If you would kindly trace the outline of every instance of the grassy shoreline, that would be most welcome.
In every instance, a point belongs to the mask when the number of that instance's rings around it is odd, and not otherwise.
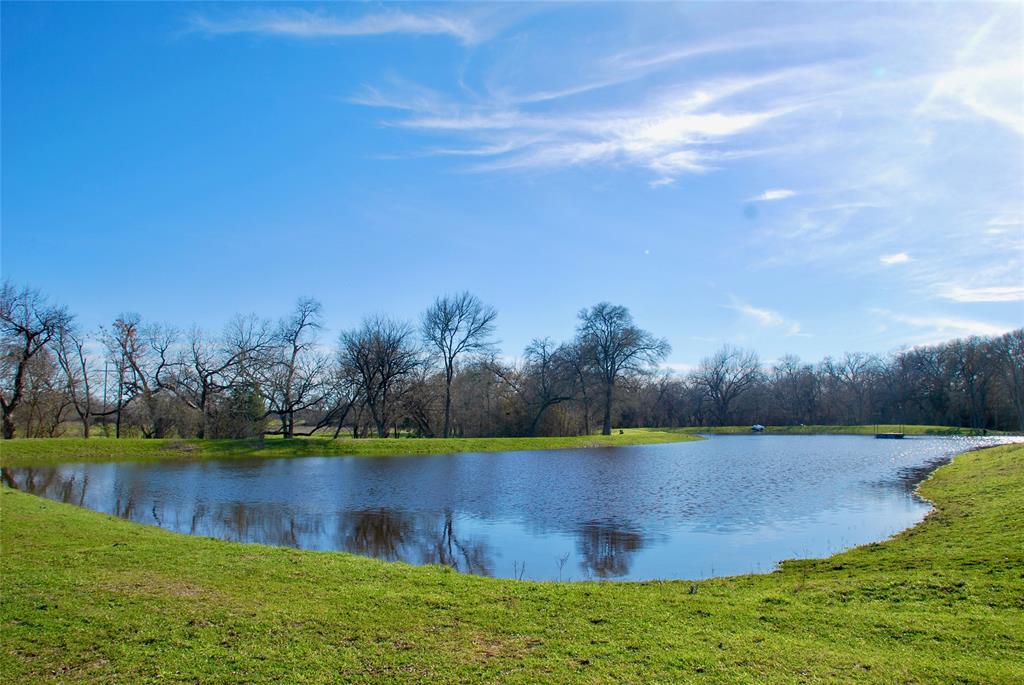
[[[103,461],[198,460],[244,458],[280,458],[306,456],[407,456],[451,453],[591,448],[690,441],[700,437],[680,432],[651,429],[624,429],[622,434],[565,437],[505,438],[353,438],[297,437],[292,439],[238,440],[76,438],[19,439],[0,441],[0,465],[9,467],[54,465],[61,463]]]
[[[830,434],[851,435],[874,435],[878,433],[892,433],[901,432],[909,436],[966,436],[989,435],[996,436],[1013,434],[999,431],[979,431],[967,428],[945,426],[886,424],[870,424],[866,425],[808,425],[766,426],[765,433],[789,435],[826,435]],[[720,426],[718,427],[695,427],[663,429],[672,432],[678,432],[689,435],[710,434],[752,434],[751,426]]]
[[[786,562],[777,573],[689,582],[555,584],[487,579],[457,574],[441,567],[415,567],[347,555],[245,545],[180,535],[2,489],[0,627],[0,678],[5,682],[233,682],[322,681],[487,682],[663,682],[698,679],[702,682],[1020,682],[1024,675],[1024,549],[1018,533],[1024,528],[1024,446],[1014,445],[963,453],[919,486],[937,508],[923,523],[885,542],[864,546],[824,559]]]
[[[719,427],[651,428],[624,429],[622,434],[563,437],[475,438],[361,438],[298,437],[288,440],[270,438],[263,440],[199,439],[83,438],[57,438],[0,440],[0,465],[10,467],[55,465],[60,463],[106,461],[195,460],[245,458],[281,458],[305,456],[407,456],[452,453],[589,448],[676,442],[700,439],[701,434],[752,434],[749,425]],[[767,434],[800,435],[829,434],[872,435],[876,432],[895,432],[901,429],[907,435],[957,436],[978,434],[970,429],[943,426],[897,425],[833,426],[813,425],[809,426],[767,426]],[[1005,435],[991,430],[988,435]]]

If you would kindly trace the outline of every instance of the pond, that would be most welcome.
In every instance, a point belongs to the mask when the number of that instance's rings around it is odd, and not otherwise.
[[[173,531],[228,540],[320,550],[340,550],[392,561],[447,565],[464,572],[493,576],[545,580],[619,579],[693,579],[772,570],[781,559],[826,556],[849,547],[883,539],[920,521],[931,507],[913,495],[914,486],[934,468],[961,451],[997,441],[984,438],[912,438],[885,441],[863,436],[749,436],[713,436],[707,441],[611,448],[370,458],[317,457],[189,462],[74,464],[49,468],[3,469],[4,483],[25,491]]]

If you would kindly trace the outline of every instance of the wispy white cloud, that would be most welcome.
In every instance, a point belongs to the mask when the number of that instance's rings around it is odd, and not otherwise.
[[[907,325],[918,330],[917,335],[918,342],[925,343],[939,342],[959,337],[965,337],[974,335],[997,336],[1011,330],[1012,326],[940,314],[936,315],[908,315],[884,309],[874,309],[870,312],[885,317],[893,321]]]
[[[1000,214],[990,219],[987,223],[986,233],[994,236],[998,236],[1014,232],[1020,233],[1024,226],[1024,216],[1011,214]]]
[[[957,302],[1007,302],[1024,301],[1024,285],[995,286],[979,287],[968,287],[952,285],[940,290],[940,296],[945,299]]]
[[[206,14],[194,14],[189,22],[192,29],[204,33],[218,35],[243,33],[308,38],[345,37],[391,34],[448,35],[470,45],[481,39],[480,32],[466,16],[434,12],[410,12],[392,9],[351,18],[345,18],[322,12],[316,12],[300,9],[247,11],[215,18]]]
[[[408,112],[412,115],[386,122],[391,125],[464,140],[461,145],[435,147],[433,153],[486,158],[472,168],[479,171],[506,169],[553,168],[584,165],[635,166],[646,168],[657,174],[652,187],[665,186],[682,174],[704,173],[734,160],[760,153],[736,144],[742,137],[800,108],[799,102],[763,102],[752,108],[726,104],[731,97],[775,83],[799,79],[799,74],[790,69],[748,77],[718,78],[681,87],[666,89],[630,106],[601,106],[565,111],[559,108],[536,111],[521,104],[531,96],[508,97],[461,104],[428,102],[417,92],[408,98],[371,91],[352,101]]]
[[[796,191],[788,189],[770,189],[756,196],[750,198],[747,200],[751,202],[766,201],[774,201],[787,199],[797,195]]]
[[[1014,38],[1014,21],[1019,33],[1020,17],[1018,8],[1015,18],[1011,20],[1000,12],[995,13],[973,33],[957,52],[952,66],[936,76],[929,92],[917,111],[935,116],[953,117],[974,116],[985,118],[1003,125],[1019,134],[1024,135],[1024,110],[1021,106],[1024,95],[1019,35]]]
[[[919,119],[944,118],[948,93],[961,94],[960,81],[950,73],[990,58],[982,36],[970,36],[980,47],[961,51],[954,66],[932,63],[924,47],[908,62],[913,68],[888,71],[872,64],[884,59],[899,61],[902,42],[895,39],[917,29],[918,17],[896,11],[835,22],[808,21],[774,25],[769,28],[726,32],[706,39],[620,50],[608,56],[587,59],[582,67],[550,70],[525,82],[562,83],[532,90],[515,89],[515,84],[485,75],[480,81],[491,88],[466,90],[467,99],[425,103],[415,91],[362,99],[363,104],[390,108],[410,114],[386,123],[458,140],[434,147],[432,153],[481,158],[471,169],[482,171],[579,166],[644,167],[656,174],[651,187],[660,187],[685,174],[706,173],[753,154],[794,154],[807,145],[827,148],[852,144],[847,123],[841,136],[833,129],[834,117],[876,118],[887,112],[902,112],[905,120],[916,109]],[[708,76],[698,76],[683,64],[687,61],[758,50],[767,56],[777,48],[794,54],[789,63],[750,74],[711,69]],[[822,59],[823,50],[838,40],[851,55],[859,48],[867,58]],[[795,197],[795,191],[774,188],[748,201],[776,201]],[[983,97],[958,99],[981,102],[971,110],[975,116],[993,116]],[[765,129],[773,134],[771,147],[753,138]],[[614,88],[626,98],[596,96],[595,91]],[[934,39],[947,44],[958,37],[945,31]],[[1000,79],[1018,73],[1009,61],[1010,74],[992,74]],[[498,72],[523,74],[523,65]],[[938,17],[939,27],[949,25],[949,17]]]
[[[753,322],[762,327],[780,329],[788,336],[806,336],[809,335],[801,332],[801,326],[799,322],[788,319],[775,310],[757,307],[750,304],[733,296],[730,303],[722,306],[740,313]]]
[[[890,266],[902,264],[909,262],[911,258],[906,252],[897,252],[899,253],[884,254],[879,257],[879,262],[886,266]]]
[[[548,43],[531,28],[513,34],[501,50],[477,50],[451,74],[430,78],[430,88],[390,75],[346,98],[346,102],[381,109],[382,124],[417,133],[424,142],[416,149],[389,150],[391,159],[426,155],[451,157],[456,170],[483,173],[562,169],[643,170],[649,187],[683,197],[687,175],[720,173],[757,155],[759,182],[778,185],[746,199],[751,205],[748,239],[756,245],[758,263],[787,268],[817,262],[846,271],[870,273],[924,301],[1009,302],[1020,300],[1019,269],[1023,261],[1019,175],[1020,136],[1024,131],[1024,67],[1019,58],[1021,23],[1008,20],[1010,10],[981,6],[905,8],[898,6],[851,12],[839,22],[831,11],[809,11],[800,17],[767,17],[763,29],[736,29],[732,20],[710,21],[681,40],[681,31],[653,31],[659,38],[628,43]],[[355,15],[300,10],[246,11],[220,19],[197,16],[192,28],[210,34],[248,33],[308,38],[396,33],[449,36],[471,46],[494,34],[464,5],[435,9],[422,6]],[[730,307],[758,325],[801,336],[799,325],[773,310],[734,301]],[[993,263],[1006,266],[1006,272],[979,274]]]

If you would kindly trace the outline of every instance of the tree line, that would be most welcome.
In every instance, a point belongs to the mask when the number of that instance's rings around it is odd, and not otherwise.
[[[0,399],[4,438],[102,434],[120,437],[255,437],[272,432],[288,438],[299,434],[449,437],[611,434],[612,427],[907,423],[966,426],[977,429],[1024,430],[1024,329],[996,337],[972,337],[880,355],[852,352],[811,364],[791,355],[765,365],[754,352],[725,345],[686,374],[668,372],[661,366],[671,350],[668,342],[637,326],[627,308],[603,302],[579,311],[575,335],[569,340],[533,339],[516,362],[501,358],[494,339],[496,311],[468,292],[438,297],[415,322],[375,314],[331,341],[322,340],[322,305],[312,297],[298,300],[293,310],[274,322],[254,315],[235,315],[216,335],[195,326],[182,330],[125,313],[98,331],[84,331],[69,311],[34,289],[5,282],[0,293]]]

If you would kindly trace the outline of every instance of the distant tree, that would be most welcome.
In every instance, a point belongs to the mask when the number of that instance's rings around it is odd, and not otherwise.
[[[274,343],[273,332],[267,323],[253,317],[234,317],[221,339],[211,339],[197,327],[193,327],[188,334],[171,388],[184,403],[198,413],[200,418],[198,437],[207,437],[211,411],[220,395],[239,386],[249,390],[256,386],[244,372],[243,365],[266,355]]]
[[[990,389],[997,372],[996,356],[993,352],[993,346],[990,341],[977,336],[952,341],[946,345],[946,358],[953,382],[959,389],[961,397],[965,400],[971,428],[984,429],[986,424],[986,411]]]
[[[411,378],[421,363],[420,356],[415,344],[413,329],[409,324],[380,316],[366,318],[359,328],[341,333],[339,344],[340,365],[358,384],[360,397],[370,412],[379,437],[386,437],[405,388],[402,384]]]
[[[170,357],[178,334],[173,328],[156,324],[143,326],[139,314],[131,313],[119,316],[103,337],[110,358],[119,372],[119,392],[117,418],[119,436],[124,406],[137,401],[141,403],[144,418],[141,425],[144,437],[160,438],[167,434],[171,421],[161,402],[160,392],[169,388],[175,371],[176,361]]]
[[[487,351],[492,345],[490,338],[494,331],[494,324],[497,314],[495,309],[482,303],[477,297],[466,291],[452,296],[447,295],[437,299],[422,316],[421,333],[426,345],[442,364],[445,382],[444,411],[442,437],[449,438],[451,425],[451,389],[457,360],[462,355]]]
[[[813,421],[819,394],[819,382],[812,365],[803,363],[799,358],[793,355],[784,355],[772,367],[769,379],[772,397],[777,413],[788,423],[809,423]]]
[[[24,287],[18,288],[6,280],[0,289],[0,363],[3,369],[3,382],[0,388],[0,407],[2,411],[2,430],[4,439],[12,439],[16,432],[14,416],[24,396],[26,375],[34,358],[45,351],[50,342],[71,319],[66,309],[51,303],[37,290]]]
[[[713,355],[704,359],[694,374],[695,381],[703,390],[711,403],[715,417],[719,425],[728,425],[735,402],[758,383],[762,374],[760,364],[757,354],[726,345]]]
[[[950,407],[951,381],[945,361],[944,347],[939,345],[912,348],[897,355],[894,364],[900,366],[900,373],[903,377],[903,390],[904,394],[900,419],[906,420],[906,413],[911,412],[918,417],[920,423],[943,424],[950,420]]]
[[[242,382],[232,385],[225,395],[217,395],[209,401],[208,416],[203,429],[207,438],[252,438],[261,437],[266,430],[267,414],[263,397],[256,386]]]
[[[107,416],[117,411],[104,408],[96,411],[93,393],[93,382],[96,371],[92,366],[87,348],[88,338],[75,327],[73,321],[69,320],[60,327],[52,345],[62,374],[66,395],[81,423],[83,437],[89,438],[92,422],[95,417]]]
[[[409,382],[408,392],[403,395],[403,410],[420,436],[427,437],[435,437],[437,430],[438,405],[442,403],[445,385],[443,373],[434,372],[425,365],[420,368],[410,377]]]
[[[561,348],[561,355],[568,365],[571,371],[574,399],[579,404],[581,424],[581,432],[586,435],[591,434],[591,417],[593,410],[594,395],[593,391],[599,381],[595,376],[597,372],[593,366],[592,356],[584,347],[584,343],[577,338],[571,342],[563,344]]]
[[[641,373],[664,359],[671,349],[667,341],[656,337],[636,326],[629,311],[624,307],[602,302],[588,309],[580,310],[577,332],[577,344],[584,359],[595,372],[603,387],[604,396],[602,434],[611,435],[612,411],[616,382],[625,374]]]
[[[821,364],[833,382],[833,387],[840,391],[836,400],[845,407],[845,414],[848,418],[845,423],[861,424],[868,423],[872,417],[870,402],[872,386],[880,371],[881,363],[877,356],[856,352],[847,352],[840,358],[826,357]]]
[[[351,370],[342,364],[340,354],[336,354],[325,372],[324,394],[321,402],[315,409],[320,417],[312,427],[309,433],[311,435],[322,429],[334,426],[335,430],[332,437],[337,438],[343,429],[345,422],[351,411],[362,399],[358,378],[354,376]]]
[[[994,353],[1016,416],[1017,430],[1024,431],[1024,329],[1017,329],[998,338],[994,343]]]
[[[519,390],[529,408],[529,422],[526,429],[526,434],[532,436],[536,434],[538,425],[545,413],[552,407],[574,399],[574,391],[575,371],[566,356],[566,350],[562,347],[556,347],[549,338],[533,339],[524,352],[524,364]]]
[[[26,369],[23,395],[16,418],[16,432],[26,437],[55,437],[61,433],[66,409],[70,404],[63,387],[63,383],[58,365],[49,349],[45,349],[38,354],[33,356]]]
[[[277,415],[281,425],[281,433],[286,439],[294,436],[295,414],[321,403],[326,391],[325,372],[329,365],[329,358],[317,350],[317,333],[321,328],[321,303],[311,298],[301,298],[292,313],[280,321],[269,354],[265,360],[257,364],[250,364],[250,371],[254,371],[261,376],[259,386],[265,394],[270,406],[269,412]]]

